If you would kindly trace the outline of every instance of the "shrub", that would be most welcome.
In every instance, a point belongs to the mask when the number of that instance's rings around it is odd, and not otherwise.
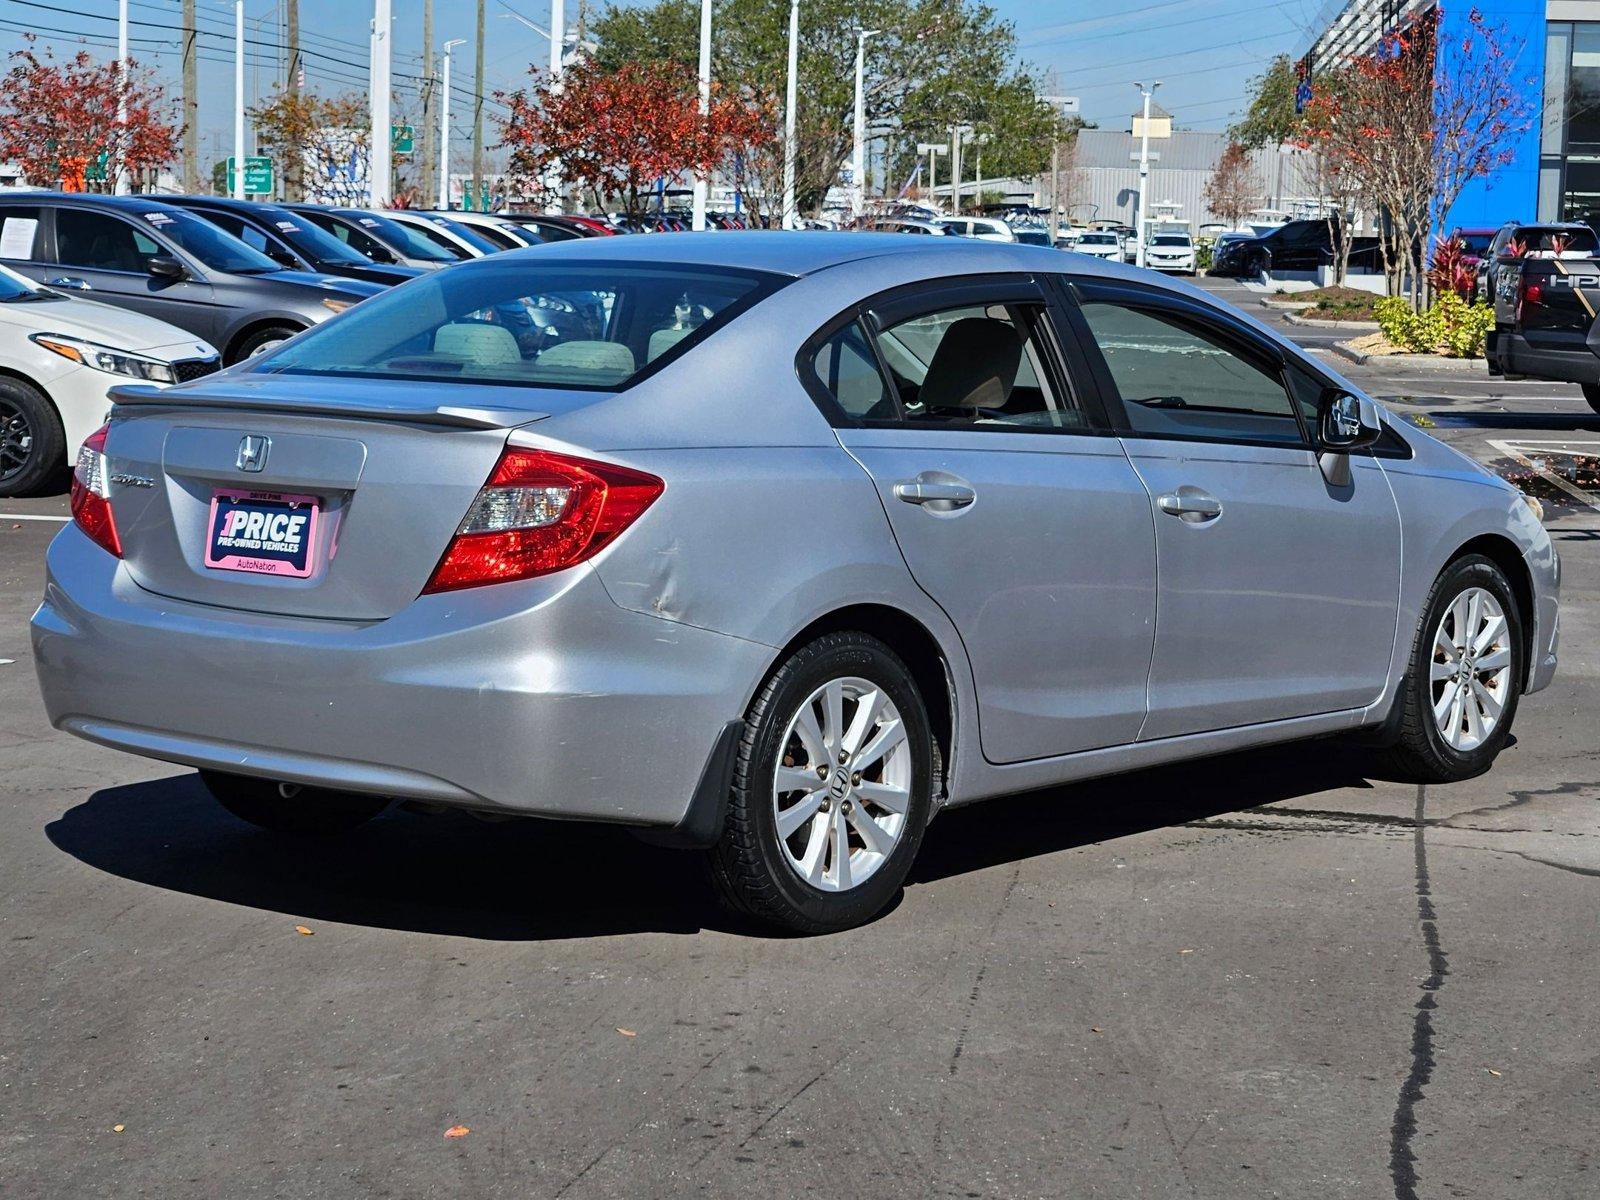
[[[1444,292],[1432,307],[1421,313],[1414,312],[1403,297],[1387,297],[1377,302],[1374,308],[1381,332],[1392,344],[1411,352],[1462,358],[1481,356],[1488,332],[1494,327],[1494,311],[1484,303],[1469,304],[1453,292]]]

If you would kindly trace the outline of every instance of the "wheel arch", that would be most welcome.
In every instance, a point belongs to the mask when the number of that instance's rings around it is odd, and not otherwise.
[[[1477,536],[1462,544],[1451,554],[1441,570],[1465,557],[1480,555],[1495,563],[1507,577],[1517,604],[1524,661],[1524,678],[1520,685],[1526,687],[1534,665],[1534,637],[1537,612],[1532,574],[1522,553],[1514,541],[1502,535],[1490,533]]]

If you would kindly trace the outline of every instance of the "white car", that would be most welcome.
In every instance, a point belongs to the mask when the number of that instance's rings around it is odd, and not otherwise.
[[[1120,261],[1123,256],[1122,238],[1113,231],[1100,231],[1088,230],[1080,233],[1071,248],[1075,252],[1113,261]]]
[[[1196,248],[1192,236],[1187,233],[1164,232],[1152,235],[1146,247],[1145,265],[1154,270],[1191,274],[1196,272]]]
[[[163,385],[200,377],[220,369],[220,357],[213,347],[176,327],[154,318],[52,290],[0,265],[0,497],[35,492],[71,461],[79,445],[104,421],[109,405],[107,390],[114,382],[127,381]]]
[[[433,211],[417,214],[435,218],[442,217],[458,225],[465,225],[473,232],[492,242],[501,249],[518,249],[543,244],[537,232],[499,215],[484,212],[452,210],[444,213]]]
[[[1009,242],[1017,240],[1012,228],[1003,221],[991,218],[963,216],[959,217],[940,217],[934,223],[941,225],[948,234],[971,237],[981,240]]]

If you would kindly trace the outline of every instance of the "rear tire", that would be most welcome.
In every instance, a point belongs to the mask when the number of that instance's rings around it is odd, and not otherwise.
[[[1496,563],[1481,555],[1470,555],[1449,565],[1434,585],[1415,636],[1410,665],[1396,703],[1402,706],[1398,740],[1385,751],[1385,766],[1398,777],[1418,783],[1456,782],[1488,771],[1509,737],[1525,675],[1522,621],[1509,581]]]
[[[830,634],[801,648],[781,665],[751,705],[740,740],[723,834],[709,854],[710,873],[720,898],[733,911],[796,932],[812,934],[844,930],[875,918],[900,890],[920,846],[939,769],[938,753],[921,695],[907,666],[881,641],[856,631]]]
[[[1593,410],[1600,413],[1600,384],[1585,383],[1581,385],[1583,394],[1586,401]]]
[[[0,376],[0,497],[29,495],[42,490],[48,482],[62,472],[66,462],[66,439],[61,419],[52,402],[34,386],[16,378]]]
[[[243,821],[273,832],[306,835],[323,835],[347,832],[379,815],[390,803],[389,798],[277,782],[201,769],[200,777],[207,788],[222,807]]]

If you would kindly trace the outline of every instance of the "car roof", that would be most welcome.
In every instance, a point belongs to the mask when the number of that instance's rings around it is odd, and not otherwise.
[[[897,233],[782,231],[715,231],[630,240],[625,252],[610,244],[615,239],[593,238],[555,242],[528,249],[507,251],[489,258],[458,264],[458,270],[503,263],[527,255],[543,264],[587,261],[684,267],[713,266],[777,274],[799,278],[849,264],[893,256],[900,265],[934,278],[956,273],[1018,273],[1039,271],[1146,279],[1134,269],[1066,255],[1050,246],[960,238],[912,237]]]
[[[65,202],[95,207],[105,207],[144,212],[155,210],[177,212],[182,211],[181,207],[165,203],[163,198],[145,195],[127,195],[121,196],[93,193],[50,191],[30,191],[13,194],[0,194],[0,203],[37,204],[42,202],[55,203]]]

